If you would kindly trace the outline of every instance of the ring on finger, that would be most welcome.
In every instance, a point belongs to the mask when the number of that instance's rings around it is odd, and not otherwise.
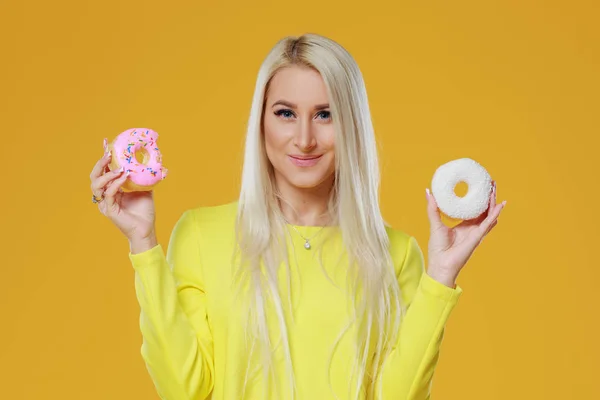
[[[99,203],[104,200],[104,193],[101,194],[100,197],[97,197],[93,192],[92,197],[92,202],[95,204]]]

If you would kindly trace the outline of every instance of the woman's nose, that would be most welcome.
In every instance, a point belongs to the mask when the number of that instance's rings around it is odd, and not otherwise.
[[[305,152],[309,151],[316,146],[316,140],[315,136],[313,132],[312,125],[309,121],[300,120],[297,127],[297,131],[295,137],[294,143],[296,147]]]

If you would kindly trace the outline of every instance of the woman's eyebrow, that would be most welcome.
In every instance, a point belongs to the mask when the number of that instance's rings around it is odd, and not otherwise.
[[[275,107],[277,105],[281,105],[294,109],[298,106],[294,104],[285,100],[279,100],[272,104],[272,107]],[[320,104],[315,106],[314,109],[317,110],[321,110],[329,108],[329,103],[324,103],[326,104]]]
[[[317,105],[315,107],[315,110],[321,110],[329,108],[329,104],[327,103],[323,104]]]
[[[296,105],[287,101],[283,100],[279,100],[272,104],[272,107],[274,107],[277,105],[282,105],[291,108],[296,108]]]

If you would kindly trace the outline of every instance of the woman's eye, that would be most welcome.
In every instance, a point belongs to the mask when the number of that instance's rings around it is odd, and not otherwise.
[[[322,119],[328,119],[332,116],[331,115],[330,111],[322,111],[317,115]]]
[[[293,117],[293,112],[290,110],[284,109],[282,109],[275,112],[275,115],[280,116],[286,119]]]

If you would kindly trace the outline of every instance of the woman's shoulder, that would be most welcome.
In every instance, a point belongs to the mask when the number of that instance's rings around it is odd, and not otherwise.
[[[188,209],[187,211],[194,214],[197,219],[206,219],[210,220],[219,219],[235,219],[237,212],[238,200],[228,202],[215,205],[208,205],[197,206],[193,208]]]
[[[389,242],[390,244],[390,248],[394,250],[399,250],[399,249],[407,246],[409,241],[412,237],[412,235],[406,231],[402,229],[391,226],[386,224],[385,228],[388,235]]]
[[[420,247],[415,237],[405,230],[386,225],[386,230],[388,234],[389,242],[389,249],[397,274],[401,269],[410,253],[422,254]]]
[[[231,201],[231,202],[208,206],[204,205],[187,209],[184,214],[191,218],[196,226],[202,232],[206,232],[207,228],[212,236],[220,232],[230,232],[235,225],[235,222],[237,214],[237,207],[238,201]]]

